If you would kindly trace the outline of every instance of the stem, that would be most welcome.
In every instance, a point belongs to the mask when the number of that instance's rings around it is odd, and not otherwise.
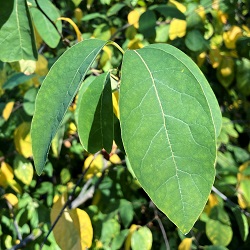
[[[115,46],[123,55],[125,53],[123,49],[116,43],[112,41],[110,41],[105,45],[112,45]]]

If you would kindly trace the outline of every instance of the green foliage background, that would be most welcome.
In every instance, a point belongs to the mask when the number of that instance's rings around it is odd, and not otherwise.
[[[0,10],[0,98],[0,159],[1,163],[0,180],[1,203],[0,218],[0,249],[14,249],[21,242],[28,242],[24,249],[39,249],[52,224],[50,217],[51,207],[62,194],[71,194],[74,186],[92,157],[83,150],[76,131],[75,122],[77,97],[73,102],[52,144],[48,162],[42,175],[38,176],[34,173],[29,133],[37,91],[49,69],[65,50],[77,42],[77,32],[81,34],[82,39],[93,38],[116,41],[123,49],[137,49],[152,43],[169,43],[189,55],[202,70],[214,91],[220,105],[223,117],[223,126],[218,141],[216,176],[214,187],[204,210],[191,232],[184,236],[153,204],[134,178],[124,155],[121,141],[117,138],[118,149],[114,148],[112,156],[102,151],[73,194],[71,205],[85,210],[91,219],[94,233],[91,249],[170,249],[237,249],[248,249],[250,245],[249,227],[250,187],[249,105],[250,101],[250,0],[215,1],[209,0],[193,1],[189,0],[177,1],[114,1],[110,0],[92,1],[63,0],[59,1],[38,1],[47,16],[36,8],[38,2],[32,0],[27,2],[26,8],[21,10],[20,17],[31,15],[36,40],[31,39],[32,30],[26,31],[23,40],[23,50],[17,52],[18,42],[17,22],[12,26],[6,26],[4,13],[14,1],[8,1]],[[121,54],[114,47],[106,47],[101,55],[88,73],[85,81],[93,81],[95,76],[112,68],[119,68],[121,63]],[[42,249],[60,249],[52,232]],[[66,21],[56,21],[57,30],[51,22],[61,16],[70,18],[78,27],[79,31]],[[77,203],[83,187],[94,192],[85,200]],[[13,17],[14,22],[20,13],[16,13]],[[31,22],[28,17],[26,21],[21,18],[21,22]],[[153,240],[146,243],[145,238]],[[38,57],[38,62],[31,61]],[[69,228],[61,228],[66,232]]]

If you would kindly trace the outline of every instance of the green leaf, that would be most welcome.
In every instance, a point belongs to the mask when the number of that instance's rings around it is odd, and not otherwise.
[[[149,10],[145,12],[140,16],[139,23],[139,32],[142,33],[145,39],[148,38],[154,39],[156,36],[156,28],[155,30],[156,24],[156,20],[157,22],[156,16],[154,12],[155,11]]]
[[[245,96],[250,95],[250,84],[249,80],[250,76],[250,60],[244,58],[241,60],[237,60],[236,63],[236,85],[240,92],[244,94]]]
[[[22,59],[29,60],[36,60],[38,55],[37,54],[33,30],[30,16],[26,0],[10,0],[6,1],[1,1],[0,16],[0,44],[1,48],[0,53],[0,60],[5,62],[9,62],[18,61]]]
[[[100,150],[104,148],[107,152],[111,152],[113,141],[113,115],[112,94],[110,78],[109,72],[100,75],[92,81],[86,90],[82,95],[81,100],[79,101],[78,128],[79,137],[82,144],[85,150],[91,153],[95,153]]]
[[[152,243],[153,239],[152,238],[152,234],[149,228],[145,227],[142,227],[140,228],[132,234],[131,241],[131,246],[132,250],[139,250],[143,249],[146,250],[150,250],[152,247]]]
[[[237,207],[231,207],[230,205],[230,207],[234,214],[237,222],[241,237],[243,241],[246,241],[247,237],[248,237],[249,231],[248,221],[246,215],[242,213],[242,211]]]
[[[81,42],[73,46],[64,53],[54,64],[45,79],[38,93],[35,106],[35,111],[32,123],[31,134],[34,160],[37,173],[40,175],[44,167],[51,142],[57,131],[63,118],[79,87],[88,70],[103,47],[106,43],[105,41],[89,39]]]
[[[218,206],[214,206],[216,207],[213,207],[210,213],[210,218],[206,223],[206,234],[210,241],[215,245],[227,246],[230,242],[232,240],[233,232],[231,226],[230,220],[228,215],[223,208],[224,207]]]
[[[132,167],[139,182],[157,206],[185,233],[189,232],[193,225],[204,208],[214,180],[215,171],[214,166],[216,155],[216,149],[215,136],[219,134],[221,123],[221,115],[216,98],[202,73],[189,57],[174,47],[165,44],[149,45],[136,51],[126,51],[123,59],[120,95],[120,119],[123,143],[126,152]]]
[[[157,4],[159,5],[154,5],[149,8],[151,10],[155,10],[165,17],[168,18],[175,18],[179,19],[184,20],[186,19],[185,15],[179,10],[176,7],[164,5],[165,4]]]
[[[119,214],[121,218],[121,220],[125,228],[127,228],[130,224],[132,222],[134,213],[132,203],[124,199],[121,199],[120,201],[119,210]]]
[[[35,76],[35,74],[27,75],[26,75],[22,73],[16,73],[8,79],[3,85],[3,89],[5,90],[7,89],[11,90],[12,89],[20,84],[21,84],[29,80]]]
[[[22,156],[21,155],[17,155],[15,158],[14,163],[14,172],[15,176],[25,184],[28,185],[31,183],[33,176],[33,167],[31,163],[26,159]]]
[[[123,3],[117,3],[113,5],[112,6],[107,12],[107,16],[109,17],[113,15],[117,15],[120,10],[124,7],[127,6]]]
[[[207,41],[204,38],[202,34],[199,30],[193,30],[188,32],[186,37],[185,39],[185,43],[189,50],[196,52],[198,51],[200,52],[205,50],[208,49],[209,45]]]
[[[52,21],[56,24],[58,31],[55,28],[49,19],[37,8],[35,4],[34,5],[30,10],[33,18],[34,24],[37,30],[41,37],[48,46],[52,48],[55,48],[58,44],[60,40],[60,36],[57,31],[62,32],[62,24],[61,20],[57,20],[60,16],[60,14],[57,8],[48,0],[38,0],[39,5],[41,8]]]
[[[117,236],[116,234],[116,236],[113,240],[111,246],[111,250],[117,250],[122,249],[122,246],[129,232],[129,230],[127,229],[122,230]]]

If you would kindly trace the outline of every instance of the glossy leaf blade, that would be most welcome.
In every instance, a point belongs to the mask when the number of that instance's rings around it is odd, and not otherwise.
[[[22,59],[29,60],[37,60],[37,53],[34,36],[31,20],[26,0],[9,0],[7,1],[1,1],[0,16],[0,44],[1,48],[0,53],[0,60],[6,62],[10,62],[17,61]]]
[[[57,46],[60,40],[60,36],[57,31],[62,32],[62,24],[61,20],[57,20],[60,16],[60,14],[57,8],[48,0],[40,0],[38,1],[39,5],[42,9],[52,21],[56,24],[58,31],[55,28],[51,22],[38,8],[34,7],[30,8],[31,13],[33,18],[34,24],[38,32],[44,41],[49,47],[54,48]],[[35,2],[33,2],[33,5],[36,6]]]
[[[40,175],[44,167],[51,142],[57,131],[63,118],[79,87],[86,73],[101,50],[106,43],[105,41],[89,39],[91,40],[86,40],[75,45],[66,51],[57,61],[52,67],[45,79],[38,93],[35,105],[35,111],[32,123],[31,133],[33,154],[36,170]]]
[[[114,132],[113,125],[113,115],[112,94],[110,78],[110,73],[104,73],[93,80],[82,95],[79,105],[78,122],[78,131],[81,143],[86,150],[91,153],[95,153],[100,150],[104,148],[107,152],[111,152],[113,141],[113,137]]]
[[[123,143],[128,157],[135,174],[142,186],[157,206],[179,227],[182,232],[187,233],[191,228],[204,208],[214,180],[215,171],[214,166],[216,155],[215,130],[220,127],[220,114],[217,102],[209,85],[197,66],[186,55],[170,45],[159,44],[151,45],[139,50],[125,52],[122,68],[122,73],[120,95],[120,119]],[[212,107],[216,109],[211,111]]]

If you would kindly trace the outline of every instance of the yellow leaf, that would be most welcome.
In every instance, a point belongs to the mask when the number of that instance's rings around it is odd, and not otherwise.
[[[37,49],[39,49],[40,48],[43,41],[37,30],[33,24],[33,26],[34,32],[36,44]]]
[[[170,24],[169,31],[169,39],[172,40],[173,40],[178,37],[180,38],[184,36],[185,36],[186,32],[187,22],[184,20],[177,19],[173,19]]]
[[[249,181],[250,183],[250,176],[248,176],[244,175],[243,171],[250,167],[250,161],[248,161],[244,163],[239,167],[239,172],[237,175],[238,185],[237,190],[238,202],[241,208],[244,209],[250,207],[250,196],[247,192],[246,194],[246,190],[245,186],[250,186]]]
[[[199,54],[197,58],[197,64],[200,68],[202,66],[206,58],[206,52],[203,52]]]
[[[113,111],[117,118],[120,119],[119,104],[118,105],[119,101],[119,91],[117,90],[113,92],[112,93],[112,97],[113,107]]]
[[[204,7],[202,6],[198,6],[198,7],[195,11],[201,18],[204,22],[206,19],[206,12]]]
[[[13,108],[15,102],[11,101],[7,103],[2,113],[2,117],[3,117],[5,121],[7,121],[13,109]]]
[[[223,57],[220,65],[220,70],[221,74],[223,77],[227,77],[233,74],[234,68],[234,62],[232,58],[228,57]]]
[[[139,27],[139,20],[141,13],[136,9],[134,10],[133,10],[129,13],[127,19],[128,17],[128,22],[129,24],[134,26],[134,27],[138,29]]]
[[[18,200],[17,196],[11,193],[6,193],[6,195],[5,193],[3,197],[13,206],[16,206],[18,204]]]
[[[71,24],[75,31],[77,36],[77,41],[79,42],[83,40],[82,37],[82,35],[78,27],[74,22],[72,19],[64,17],[60,17],[56,20],[63,20],[69,22]]]
[[[178,250],[191,250],[192,242],[192,238],[187,238],[183,239],[179,246],[178,245]]]
[[[93,231],[92,226],[90,220],[88,216],[83,210],[77,209],[70,210],[66,208],[63,213],[53,230],[54,237],[57,243],[62,250],[85,250],[86,246],[90,247],[92,242]],[[63,207],[65,203],[67,198],[66,193],[58,198],[58,200],[54,203],[50,213],[51,223],[55,221],[59,213]],[[81,238],[85,236],[87,238]]]
[[[69,134],[73,135],[74,134],[75,134],[77,130],[76,125],[72,122],[70,122],[69,127]]]
[[[24,73],[26,75],[30,75],[34,73],[36,68],[36,61],[32,60],[25,60],[21,59],[19,62],[20,67],[20,71]]]
[[[93,230],[91,221],[87,213],[83,210],[77,208],[69,211],[70,215],[73,220],[73,223],[77,230],[80,237],[80,241],[81,249],[83,249],[90,248],[92,244],[93,234]]]
[[[80,23],[83,16],[83,13],[81,9],[80,8],[76,8],[74,11],[74,16],[76,19],[78,23]]]
[[[91,178],[95,175],[99,177],[101,176],[101,173],[104,166],[104,159],[102,154],[100,154],[95,157],[95,160],[93,155],[89,155],[85,160],[84,162],[83,171],[87,169],[89,167],[88,171],[87,172],[84,177],[86,180]],[[90,168],[89,166],[90,164]]]
[[[169,0],[169,3],[173,5],[180,11],[183,13],[187,12],[186,11],[186,7],[182,4],[177,1],[173,0]]]
[[[211,64],[213,68],[217,68],[219,66],[222,59],[222,57],[220,53],[220,50],[216,47],[212,47],[210,51],[209,52],[209,59]]]
[[[142,44],[140,39],[139,38],[135,38],[131,40],[130,40],[128,44],[128,48],[132,50],[138,49],[143,47],[143,44]]]
[[[219,202],[219,201],[216,195],[212,194],[209,195],[207,206],[206,204],[205,208],[204,211],[205,211],[207,215],[209,215],[212,208],[220,203]]]
[[[13,170],[10,165],[5,162],[1,162],[1,170],[0,175],[1,173],[0,181],[1,179],[0,185],[2,185],[2,184],[6,187],[7,184],[12,181],[14,177],[14,173]],[[6,180],[6,184],[5,182]]]
[[[13,179],[12,180],[8,182],[9,186],[16,192],[18,193],[22,193],[22,189],[20,185]]]
[[[218,10],[219,8],[219,1],[221,0],[213,0],[212,7],[214,9]]]
[[[229,30],[223,33],[223,38],[225,45],[228,49],[235,49],[236,47],[236,42],[238,38],[242,36],[242,31],[240,27],[236,26],[232,26]]]
[[[14,140],[15,146],[17,151],[26,158],[31,157],[32,155],[31,139],[30,132],[30,123],[26,122],[24,122],[21,124],[15,129],[14,134]]]
[[[226,24],[227,23],[228,15],[224,13],[220,10],[218,10],[218,19],[224,24]]]
[[[134,232],[135,231],[141,226],[133,224],[130,226],[129,232],[125,241],[125,250],[130,250],[131,248],[130,249],[131,245],[131,239]]]
[[[121,162],[121,161],[120,157],[116,154],[112,154],[109,159],[109,161],[113,164],[120,164]]]
[[[39,76],[43,76],[47,75],[48,71],[48,62],[47,60],[43,55],[39,54],[38,57],[38,61],[36,62],[36,66],[35,73],[39,75]]]

